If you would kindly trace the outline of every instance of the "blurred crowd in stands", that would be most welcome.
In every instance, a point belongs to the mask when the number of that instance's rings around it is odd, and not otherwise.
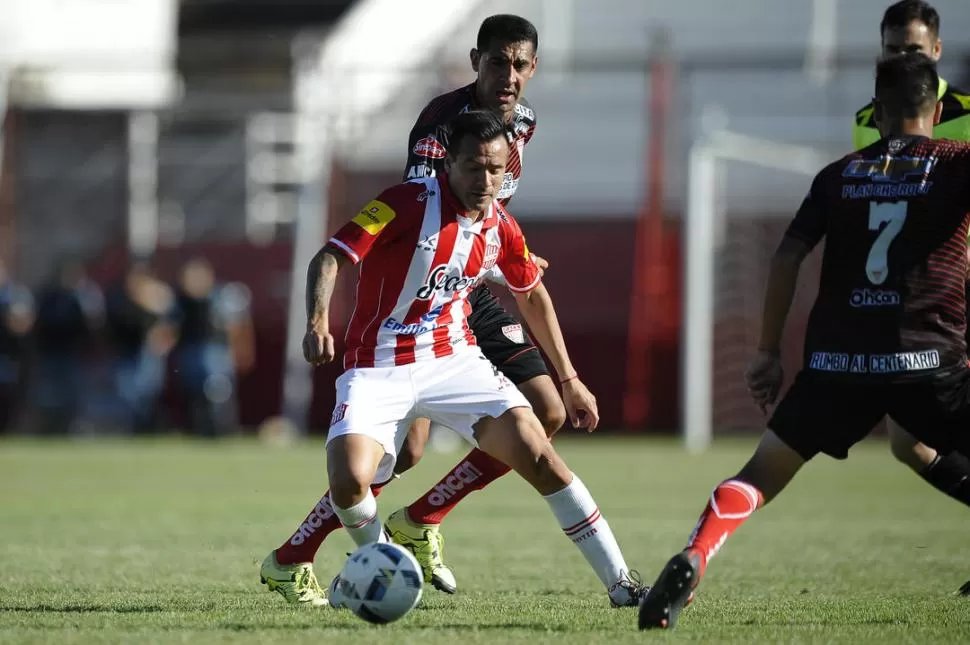
[[[82,263],[69,260],[61,261],[44,284],[32,289],[13,281],[0,263],[0,432],[50,436],[97,434],[148,434],[171,429],[170,417],[161,402],[166,386],[177,392],[183,431],[208,438],[235,434],[237,426],[236,378],[254,368],[254,343],[249,290],[243,284],[219,282],[210,263],[198,256],[182,264],[174,285],[161,280],[147,263],[134,262],[115,283],[101,287],[89,278]]]

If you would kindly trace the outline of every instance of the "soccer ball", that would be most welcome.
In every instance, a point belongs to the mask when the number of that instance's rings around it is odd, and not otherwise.
[[[371,623],[382,624],[398,620],[412,610],[419,602],[423,589],[423,575],[420,566],[412,554],[405,549],[393,543],[372,543],[360,547],[350,555],[341,571],[333,582],[331,590],[332,600],[337,600],[341,606],[349,609],[359,617]]]

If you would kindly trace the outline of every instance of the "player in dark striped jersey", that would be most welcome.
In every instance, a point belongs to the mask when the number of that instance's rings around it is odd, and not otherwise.
[[[966,505],[970,505],[970,461],[957,453],[942,456],[935,450],[918,441],[891,420],[887,424],[892,454],[934,487]],[[934,8],[922,0],[903,0],[889,7],[884,14],[880,27],[883,58],[908,52],[920,52],[938,61],[942,53],[942,44],[939,37],[940,17]],[[970,142],[970,93],[954,87],[941,78],[938,97],[941,105],[941,118],[932,131],[934,137]],[[863,148],[880,139],[874,120],[874,105],[870,103],[857,113],[853,133],[855,149]]]
[[[639,628],[672,628],[711,559],[733,532],[759,508],[779,494],[806,462],[821,452],[841,460],[886,415],[915,437],[943,454],[955,451],[970,455],[970,367],[967,362],[966,327],[967,236],[970,225],[970,143],[931,139],[942,108],[937,99],[939,83],[934,61],[919,52],[884,59],[877,65],[875,111],[882,139],[827,166],[818,175],[775,254],[767,283],[760,348],[746,375],[749,391],[762,409],[774,404],[783,380],[779,350],[801,263],[824,236],[825,242],[818,295],[809,319],[803,368],[775,410],[756,451],[740,472],[716,487],[685,548],[670,560],[640,606]]]

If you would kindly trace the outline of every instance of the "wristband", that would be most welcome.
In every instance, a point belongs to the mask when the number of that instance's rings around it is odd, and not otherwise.
[[[565,379],[560,380],[560,385],[562,385],[569,381],[573,380],[578,378],[578,374],[574,374],[574,375],[569,377]]]

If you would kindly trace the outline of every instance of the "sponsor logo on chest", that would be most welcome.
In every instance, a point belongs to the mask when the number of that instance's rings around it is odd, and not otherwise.
[[[423,301],[431,300],[437,295],[447,296],[453,293],[461,291],[473,285],[479,279],[475,277],[468,277],[461,274],[460,270],[447,264],[441,264],[434,267],[429,273],[424,284],[416,293],[416,299]]]

